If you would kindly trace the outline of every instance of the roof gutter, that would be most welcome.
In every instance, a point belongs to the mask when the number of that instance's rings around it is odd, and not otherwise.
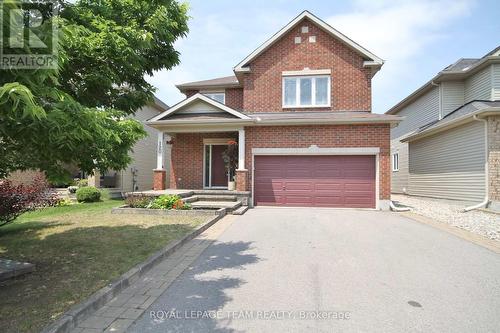
[[[485,119],[478,118],[478,114],[476,114],[472,116],[474,120],[479,121],[484,123],[485,133],[485,162],[484,166],[485,178],[485,195],[484,200],[480,203],[479,204],[467,207],[463,211],[466,212],[487,206],[489,202],[489,175],[488,152],[488,133],[487,120]]]
[[[455,127],[462,124],[474,119],[479,115],[486,116],[492,114],[496,114],[500,111],[500,107],[489,107],[491,108],[486,108],[463,116],[455,119],[455,120],[441,124],[429,130],[425,130],[419,133],[412,135],[410,135],[400,140],[402,142],[407,142],[412,141],[437,133],[441,132],[443,130],[450,128]]]
[[[335,124],[377,124],[388,123],[392,125],[396,125],[403,120],[399,117],[394,119],[361,119],[357,118],[335,119],[327,119],[323,118],[313,119],[270,119],[266,120],[256,117],[256,125],[264,126],[281,125],[312,125]]]

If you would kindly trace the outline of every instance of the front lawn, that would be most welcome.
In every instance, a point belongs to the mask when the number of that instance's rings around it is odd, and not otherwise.
[[[111,215],[111,208],[122,205],[124,201],[108,200],[97,203],[51,208],[25,214],[13,223],[0,229],[0,257],[9,259],[29,262],[36,265],[36,272],[0,283],[0,332],[37,332],[54,320],[76,303],[80,302],[99,289],[173,240],[180,238],[205,220],[205,217],[179,216]]]

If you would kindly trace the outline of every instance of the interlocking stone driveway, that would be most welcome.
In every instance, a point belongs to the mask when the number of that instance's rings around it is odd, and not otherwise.
[[[129,332],[326,332],[336,331],[397,332],[411,331],[434,332],[463,332],[500,331],[500,256],[486,249],[444,232],[393,213],[356,210],[257,208],[238,218],[185,269],[128,329]],[[306,315],[311,316],[321,314],[329,319],[299,319]],[[349,319],[332,319],[336,315],[350,315]]]

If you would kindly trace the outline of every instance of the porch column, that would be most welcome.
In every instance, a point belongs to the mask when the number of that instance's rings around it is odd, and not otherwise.
[[[164,133],[159,131],[157,142],[157,160],[156,169],[154,170],[153,185],[153,190],[163,190],[167,187],[165,186],[166,182],[166,171],[164,167]]]
[[[243,129],[239,129],[238,132],[238,170],[245,170],[245,130]]]
[[[241,128],[238,132],[238,168],[236,171],[236,191],[248,191],[248,170],[245,169],[245,130]]]
[[[157,163],[156,170],[163,170],[164,168],[164,134],[163,132],[159,132],[158,134],[157,145]]]

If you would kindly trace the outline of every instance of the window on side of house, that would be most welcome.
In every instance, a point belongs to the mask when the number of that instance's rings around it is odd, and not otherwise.
[[[282,103],[284,108],[309,107],[326,107],[330,106],[330,95],[331,87],[329,75],[319,75],[315,76],[287,76],[283,77],[283,96]]]
[[[398,153],[394,153],[392,156],[392,171],[399,171],[399,155]]]
[[[202,94],[210,98],[223,104],[225,104],[225,93],[223,92],[205,92]]]

